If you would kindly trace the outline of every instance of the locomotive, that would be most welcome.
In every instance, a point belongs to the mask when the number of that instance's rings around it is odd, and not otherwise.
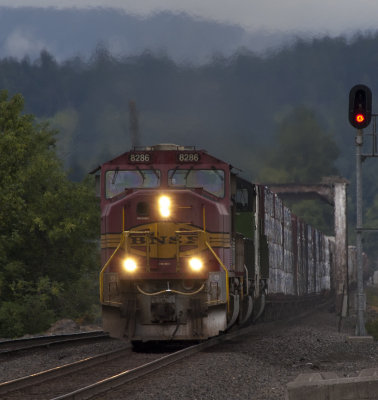
[[[232,165],[194,147],[171,144],[160,144],[147,147],[137,147],[101,165],[100,183],[101,203],[101,246],[100,299],[102,307],[103,329],[113,337],[129,340],[135,344],[148,341],[176,341],[203,340],[217,335],[235,325],[242,325],[251,320],[255,320],[263,313],[267,295],[302,296],[329,290],[332,258],[332,241],[294,216],[268,188],[250,182],[240,176]]]

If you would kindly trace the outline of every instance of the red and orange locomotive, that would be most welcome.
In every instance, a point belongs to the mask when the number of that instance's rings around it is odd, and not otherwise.
[[[267,187],[250,183],[233,172],[231,165],[216,158],[203,150],[170,144],[163,144],[150,147],[137,148],[101,165],[101,228],[102,268],[100,276],[100,293],[103,315],[103,328],[114,337],[124,338],[135,342],[155,340],[202,340],[219,334],[235,324],[242,324],[251,318],[256,319],[263,313],[267,293],[270,303],[310,297],[329,291],[333,257],[333,240],[296,217]]]
[[[255,217],[254,186],[232,174],[230,165],[210,155],[204,150],[169,144],[163,144],[150,147],[137,148],[101,165],[101,243],[103,267],[100,276],[100,292],[103,314],[103,326],[112,336],[128,339],[132,341],[205,339],[217,335],[236,322],[242,322],[250,317],[252,310],[252,297],[258,295],[259,268],[255,267],[254,243]],[[244,223],[239,223],[237,214],[244,214]],[[247,263],[244,258],[245,251],[250,257]],[[240,210],[236,209],[235,204],[240,204]]]

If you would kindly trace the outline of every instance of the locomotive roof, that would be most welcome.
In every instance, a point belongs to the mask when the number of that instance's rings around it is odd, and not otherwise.
[[[156,152],[164,152],[168,151],[196,153],[200,153],[201,157],[205,157],[205,162],[208,163],[214,162],[228,164],[231,169],[230,164],[211,155],[204,149],[198,149],[194,146],[185,146],[173,144],[168,144],[164,143],[151,146],[135,146],[130,150],[114,158],[103,163],[101,165],[110,164],[115,164],[125,162],[127,162],[129,153],[138,153],[149,152],[147,153]],[[98,171],[98,167],[93,171],[91,173]]]

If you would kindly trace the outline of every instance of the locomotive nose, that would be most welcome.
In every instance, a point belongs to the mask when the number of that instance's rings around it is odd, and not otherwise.
[[[156,301],[151,303],[151,320],[154,322],[160,322],[158,323],[167,322],[172,322],[176,320],[176,307],[175,303],[169,302],[158,302]]]

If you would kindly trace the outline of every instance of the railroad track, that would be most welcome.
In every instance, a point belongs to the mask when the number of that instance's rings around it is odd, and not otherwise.
[[[121,350],[115,350],[67,364],[37,373],[33,374],[6,382],[0,384],[0,395],[1,397],[11,393],[13,398],[18,393],[22,399],[23,395],[20,391],[47,383],[52,382],[56,379],[61,378],[68,375],[77,373],[82,370],[88,369],[92,367],[111,362],[112,360],[129,355],[131,346]]]
[[[147,354],[150,361],[146,362],[146,355],[131,352],[131,348],[114,351],[42,372],[0,384],[0,399],[23,399],[33,398],[53,400],[61,400],[65,399],[80,400],[95,398],[107,392],[113,391],[129,382],[143,377],[149,374],[204,350],[226,341],[264,329],[269,324],[273,330],[277,324],[288,323],[287,319],[279,321],[266,322],[229,332],[196,345],[191,346],[164,356],[156,354]],[[289,319],[294,321],[312,313],[313,309]],[[76,389],[72,389],[73,385],[76,379]]]
[[[53,400],[85,400],[94,398],[105,393],[116,389],[134,380],[139,379],[151,373],[159,370],[169,365],[184,359],[220,343],[229,340],[246,333],[252,329],[247,328],[242,331],[244,332],[238,331],[222,335],[218,337],[210,339],[208,341],[195,345],[189,347],[164,356],[133,369],[128,370],[116,375],[66,394],[50,399]]]
[[[69,334],[33,337],[33,338],[0,341],[0,355],[6,354],[10,354],[25,350],[51,346],[54,345],[79,342],[83,343],[96,340],[109,339],[109,335],[101,331],[92,331],[90,332]]]
[[[152,360],[148,362],[137,363],[139,358],[145,359],[146,355],[140,353],[132,353],[131,347],[121,350],[117,350],[52,369],[0,384],[0,399],[29,399],[28,395],[33,396],[40,395],[39,399],[88,399],[123,385],[128,382],[142,377],[150,373],[176,362],[233,337],[237,332],[233,334],[226,334],[199,344],[162,356],[156,353],[147,355]],[[96,371],[101,377],[95,382],[65,394],[58,394],[63,390],[59,383],[63,382],[62,377],[64,377],[65,389],[70,387],[71,377],[75,376],[75,380],[79,381],[81,385],[93,375],[90,371]],[[118,373],[111,375],[104,379],[104,375],[112,370],[119,369]],[[127,364],[130,358],[134,358],[132,362],[138,366],[127,368]],[[84,377],[79,377],[80,371],[84,371]]]

